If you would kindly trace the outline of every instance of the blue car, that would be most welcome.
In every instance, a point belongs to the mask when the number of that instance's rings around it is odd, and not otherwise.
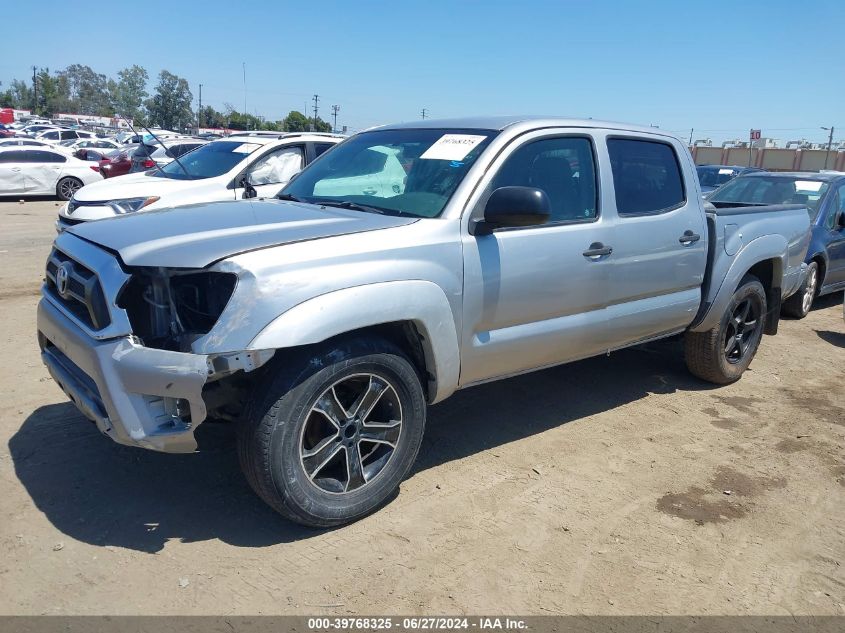
[[[794,172],[787,173],[761,172],[743,175],[732,180],[710,196],[709,200],[723,207],[727,205],[802,204],[808,207],[811,219],[812,235],[806,259],[808,269],[804,284],[798,292],[783,303],[783,313],[796,318],[802,318],[807,315],[816,297],[845,289],[845,173],[839,172],[806,173]]]
[[[743,174],[766,171],[761,169],[753,167],[746,167],[734,165],[698,165],[696,169],[701,187],[702,194],[706,195],[736,177]]]

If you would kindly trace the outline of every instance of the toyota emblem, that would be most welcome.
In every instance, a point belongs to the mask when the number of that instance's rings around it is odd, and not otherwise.
[[[56,273],[56,288],[59,294],[63,298],[67,299],[67,294],[71,269],[71,265],[65,261],[64,263],[60,264]]]

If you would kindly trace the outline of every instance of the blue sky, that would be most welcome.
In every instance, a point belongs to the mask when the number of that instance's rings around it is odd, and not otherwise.
[[[196,101],[198,84],[203,83],[203,102],[221,109],[226,102],[242,110],[244,102],[242,63],[246,62],[247,110],[276,120],[292,109],[304,110],[314,92],[320,94],[320,116],[328,120],[332,103],[340,105],[339,124],[358,129],[381,123],[418,118],[424,106],[433,117],[525,113],[572,115],[657,125],[687,137],[692,126],[696,138],[745,138],[751,126],[783,141],[803,137],[816,141],[827,140],[819,126],[837,125],[845,135],[845,43],[845,3],[840,0],[696,1],[614,1],[526,0],[471,2],[444,1],[268,2],[177,1],[111,2],[68,14],[67,3],[40,0],[37,18],[26,2],[5,3],[0,48],[0,82],[30,76],[32,64],[57,69],[78,62],[110,75],[135,62],[147,68],[152,80],[163,67],[189,80]],[[72,29],[62,33],[43,16],[65,16]]]

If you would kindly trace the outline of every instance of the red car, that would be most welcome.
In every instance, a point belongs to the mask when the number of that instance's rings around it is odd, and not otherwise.
[[[126,149],[115,150],[99,161],[99,170],[104,178],[108,178],[126,174],[130,171],[132,164],[131,154],[134,150],[134,145]]]

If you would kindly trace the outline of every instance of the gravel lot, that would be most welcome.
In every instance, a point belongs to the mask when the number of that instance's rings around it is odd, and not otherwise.
[[[104,438],[68,403],[41,365],[35,338],[35,304],[58,205],[57,201],[0,202],[0,305],[3,328],[0,334],[0,614],[344,614],[357,613],[845,614],[845,334],[840,293],[826,299],[803,321],[783,321],[780,335],[765,338],[752,367],[739,383],[718,389],[692,378],[685,369],[678,341],[663,342],[468,390],[433,408],[419,464],[394,501],[377,514],[348,527],[320,533],[288,524],[261,503],[241,478],[227,425],[203,425],[209,450],[193,455],[164,455],[116,445]]]

